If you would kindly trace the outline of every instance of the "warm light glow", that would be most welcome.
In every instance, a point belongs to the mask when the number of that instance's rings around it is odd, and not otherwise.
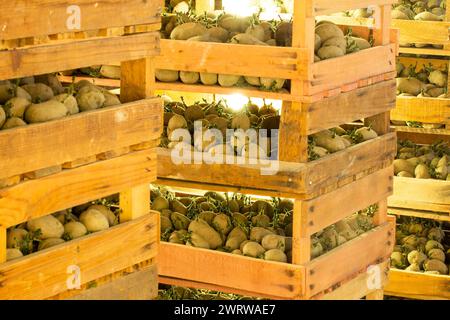
[[[241,94],[233,94],[231,95],[221,95],[217,96],[217,98],[225,100],[230,108],[233,110],[238,111],[242,109],[244,105],[248,104],[249,98]],[[270,104],[274,105],[273,106],[277,111],[281,110],[282,105],[282,101],[280,100],[265,99],[265,103],[269,105]],[[250,98],[251,102],[259,106],[260,107],[264,105],[264,99],[260,98]]]
[[[270,20],[278,18],[281,10],[277,5],[276,0],[223,0],[222,4],[225,12],[236,15],[241,16],[249,16],[253,14],[258,13],[261,7],[262,11],[260,18],[263,20]]]

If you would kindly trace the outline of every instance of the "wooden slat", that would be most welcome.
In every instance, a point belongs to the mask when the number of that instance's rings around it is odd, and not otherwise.
[[[159,275],[165,277],[178,278],[216,285],[221,285],[242,290],[287,298],[295,298],[302,294],[305,276],[303,267],[282,263],[272,262],[210,250],[202,249],[175,244],[161,242],[160,246],[159,267]]]
[[[376,167],[385,161],[392,161],[396,152],[396,137],[395,133],[389,133],[374,139],[363,143],[321,159],[308,163],[308,172],[305,180],[307,193],[311,193],[316,192],[326,186],[337,182],[345,178],[353,175],[372,167]]]
[[[162,130],[161,126],[162,116],[160,99],[150,99],[83,113],[58,120],[45,123],[26,126],[9,130],[0,131],[0,177],[7,178],[22,173],[61,164],[87,156],[94,155],[121,147],[125,147],[147,141],[159,139]],[[29,161],[31,155],[34,161]]]
[[[450,50],[440,49],[435,48],[431,47],[422,48],[408,47],[399,47],[399,52],[404,54],[425,55],[442,56],[446,56],[446,57],[450,56]]]
[[[414,121],[426,123],[446,124],[450,124],[450,99],[430,98],[402,97],[398,97],[397,100],[395,109],[391,111],[391,116],[392,120],[405,121]]]
[[[1,263],[5,262],[7,257],[6,253],[7,249],[7,232],[6,227],[2,225],[1,227],[0,225],[0,263]]]
[[[28,220],[94,200],[125,190],[139,184],[150,183],[156,179],[156,155],[154,150],[147,150],[129,154],[124,156],[80,167],[75,169],[65,170],[60,173],[35,180],[30,180],[9,188],[0,190],[0,221],[3,226],[10,227]]]
[[[304,105],[298,102],[285,102],[284,100],[281,110],[280,124],[278,134],[279,134],[278,141],[278,159],[282,161],[291,162],[308,162],[308,136],[298,129],[308,127],[309,122],[308,115],[304,109]],[[294,146],[292,145],[292,141],[296,142]]]
[[[394,80],[388,80],[380,83],[350,91],[351,92],[342,93],[334,97],[328,98],[305,106],[308,117],[308,121],[307,126],[302,126],[301,131],[305,134],[311,134],[337,126],[345,123],[350,122],[378,114],[393,109],[395,105],[395,90],[396,86]]]
[[[403,270],[391,269],[389,273],[389,281],[385,289],[385,294],[388,295],[403,297],[414,299],[418,299],[435,300],[439,299],[450,300],[450,276],[442,275],[436,275],[405,271]]]
[[[395,224],[388,222],[344,244],[330,252],[311,261],[306,267],[307,280],[306,289],[306,296],[309,297],[317,294],[344,280],[350,275],[359,273],[364,270],[365,271],[368,266],[377,264],[389,258],[395,243]]]
[[[305,70],[305,56],[306,50],[297,48],[247,45],[185,41],[169,40],[161,39],[161,56],[156,57],[155,64],[157,69],[164,69],[201,72],[239,75],[248,76],[257,76],[273,78],[290,79],[299,77]]]
[[[67,290],[67,282],[69,275],[66,269],[74,264],[80,268],[81,283],[85,284],[96,279],[123,269],[133,264],[153,258],[155,255],[159,239],[156,238],[157,215],[149,214],[142,218],[75,240],[0,265],[0,299],[43,299]],[[101,250],[98,249],[101,243]]]
[[[418,144],[432,144],[437,141],[450,141],[450,130],[440,129],[411,128],[404,126],[396,126],[395,129],[399,140],[409,140]]]
[[[392,19],[392,27],[400,29],[400,43],[413,43],[436,44],[440,44],[445,45],[450,43],[449,36],[449,32],[450,22],[440,21],[426,21],[404,20]]]
[[[312,95],[327,90],[337,88],[344,84],[351,83],[363,79],[394,71],[396,63],[395,58],[395,44],[380,46],[364,50],[337,58],[317,62],[312,65],[313,74],[313,78],[310,83],[306,84],[305,94]],[[366,61],[371,61],[370,65]]]
[[[388,213],[391,214],[401,216],[415,217],[419,218],[428,219],[439,221],[446,221],[450,222],[450,214],[448,213],[442,213],[412,209],[402,209],[390,207],[389,209],[388,207]]]
[[[398,177],[394,177],[394,194],[389,199],[389,206],[393,207],[442,212],[446,212],[450,213],[450,181],[431,179],[421,179]]]
[[[1,27],[0,28],[0,40],[30,37],[77,31],[81,31],[141,24],[150,24],[159,22],[163,4],[162,0],[143,1],[139,0],[118,0],[112,1],[78,0],[73,3],[63,0],[12,0],[3,2],[0,14]],[[80,13],[80,28],[75,30],[67,28],[74,12],[68,8],[73,4],[79,7]]]
[[[397,2],[397,0],[342,0],[338,1],[322,0],[307,0],[312,2],[315,10],[315,15],[326,15],[343,11],[347,11],[351,9],[366,8],[370,6],[377,6],[388,5],[393,4]]]
[[[308,230],[310,235],[324,229],[326,227],[341,220],[355,212],[361,210],[386,198],[392,193],[392,177],[393,173],[392,166],[374,173],[334,191],[310,200],[303,201],[302,212],[308,213]],[[345,202],[345,206],[341,205]]]
[[[138,34],[122,37],[98,38],[83,40],[62,42],[55,44],[48,44],[40,46],[26,47],[13,50],[0,51],[0,80],[16,78],[73,69],[95,65],[104,64],[108,65],[122,61],[138,59],[157,55],[160,52],[158,43],[160,36],[158,32]]]

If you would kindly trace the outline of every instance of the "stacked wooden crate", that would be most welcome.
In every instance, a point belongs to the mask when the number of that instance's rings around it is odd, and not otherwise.
[[[13,79],[100,64],[121,63],[122,69],[121,105],[85,112],[58,120],[0,131],[0,284],[0,299],[60,299],[65,298],[88,299],[153,298],[157,293],[156,261],[159,239],[159,215],[149,209],[149,183],[156,179],[156,149],[162,129],[162,104],[160,99],[153,97],[154,70],[153,59],[159,52],[159,32],[162,1],[115,1],[111,2],[47,0],[38,2],[15,0],[0,4],[0,45],[0,80]],[[120,192],[120,224],[107,230],[91,234],[5,263],[7,229],[36,218]],[[124,27],[146,23],[148,31],[125,36],[110,36],[102,31],[114,27]],[[70,276],[77,276],[81,287],[71,290],[67,285]],[[92,36],[81,39],[77,35],[89,31]],[[73,266],[80,272],[76,275],[70,273]]]
[[[397,51],[396,33],[390,31],[390,10],[393,0],[376,1],[380,23],[374,31],[375,47],[341,57],[314,63],[314,17],[369,5],[375,1],[348,1],[309,0],[295,1],[292,47],[277,47],[214,43],[161,40],[161,56],[156,59],[156,68],[163,69],[289,79],[292,85],[289,92],[271,92],[248,88],[225,88],[218,86],[191,85],[157,82],[155,86],[163,92],[192,92],[202,94],[227,94],[240,93],[249,97],[258,97],[282,100],[278,150],[278,172],[274,175],[261,175],[261,169],[268,165],[196,164],[174,164],[170,150],[158,149],[158,182],[169,186],[208,190],[227,191],[294,199],[292,264],[271,262],[235,255],[162,242],[159,263],[160,282],[165,283],[275,298],[294,299],[344,299],[365,297],[380,298],[381,287],[376,288],[368,286],[368,266],[379,265],[383,284],[389,267],[388,260],[394,244],[394,222],[387,217],[387,198],[392,192],[392,164],[396,148],[396,135],[390,131],[389,112],[395,105],[395,59]],[[311,261],[311,235],[372,204],[378,204],[379,209],[374,218],[376,228]],[[308,135],[363,118],[380,136],[317,160],[308,162]],[[369,28],[358,27],[358,34],[369,35]]]

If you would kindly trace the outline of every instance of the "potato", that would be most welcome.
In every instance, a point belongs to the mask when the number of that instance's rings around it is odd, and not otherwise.
[[[242,251],[240,249],[236,249],[232,251],[231,250],[231,254],[243,255]]]
[[[231,128],[234,129],[240,129],[247,130],[249,129],[251,125],[249,117],[244,113],[240,113],[242,114],[235,115],[232,120],[231,124]]]
[[[264,253],[264,259],[267,260],[271,261],[282,262],[286,263],[287,261],[287,257],[285,253],[281,250],[277,249],[270,249]]]
[[[261,244],[265,250],[278,249],[282,251],[283,253],[286,249],[286,246],[285,237],[273,234],[268,234],[262,239]]]
[[[311,243],[311,259],[313,259],[323,254],[324,252],[324,250],[322,244],[319,242],[315,243]]]
[[[24,116],[24,120],[28,123],[39,123],[48,121],[55,120],[62,118],[68,115],[68,111],[65,105],[55,100],[51,100],[37,104],[33,104],[26,109]]]
[[[187,230],[191,221],[191,220],[184,215],[178,212],[172,212],[170,216],[172,223],[176,230]]]
[[[1,129],[5,130],[21,126],[26,126],[27,124],[21,119],[16,117],[12,117],[12,118],[7,119],[5,123],[4,124]]]
[[[59,238],[49,238],[40,242],[38,247],[38,251],[43,251],[41,250],[47,249],[51,247],[56,246],[65,242],[63,239]]]
[[[253,86],[257,86],[257,87],[261,86],[261,82],[259,77],[255,77],[245,76],[244,78],[247,83]]]
[[[194,72],[180,71],[180,78],[183,83],[188,84],[194,84],[198,82],[200,78],[199,74],[198,72]]]
[[[313,134],[314,140],[317,146],[322,147],[326,149],[331,153],[336,152],[342,150],[346,148],[346,144],[344,143],[342,138],[336,135],[334,137],[331,135],[329,135],[326,133]]]
[[[428,240],[425,246],[425,250],[427,253],[433,249],[437,249],[444,250],[444,249],[443,245],[439,242],[434,240]]]
[[[413,95],[416,96],[422,91],[424,84],[424,83],[419,80],[415,78],[396,78],[397,90],[398,90],[403,93],[408,93]]]
[[[220,86],[226,87],[230,87],[234,86],[238,83],[241,78],[241,76],[233,75],[218,74],[218,82]]]
[[[441,228],[435,227],[436,228],[432,228],[429,230],[427,235],[428,239],[438,241],[436,242],[440,242],[444,239],[445,235],[445,234]]]
[[[409,20],[410,19],[408,15],[401,11],[396,9],[394,9],[391,11],[391,15],[392,19],[394,19]]]
[[[95,232],[105,230],[109,228],[109,224],[108,220],[103,213],[98,210],[94,209],[88,209],[82,213],[81,214],[79,218],[81,223],[83,223],[89,232]]]
[[[347,41],[345,37],[342,37],[338,36],[336,37],[332,37],[322,42],[321,47],[324,48],[322,47],[334,46],[339,48],[345,53],[347,49]]]
[[[207,73],[204,72],[200,73],[200,81],[205,85],[213,85],[217,84],[218,78],[218,74],[214,73]]]
[[[263,88],[274,90],[281,90],[283,87],[285,83],[285,79],[275,78],[267,78],[261,77],[260,79],[260,83]]]
[[[231,220],[228,215],[222,213],[215,216],[212,223],[213,228],[217,231],[222,235],[226,236],[232,229],[232,225]]]
[[[16,228],[8,230],[7,235],[7,248],[16,248],[20,249],[24,245],[24,241],[28,235],[28,231],[24,229],[20,228]],[[31,252],[32,246],[32,244],[30,240],[29,244],[29,248]]]
[[[103,205],[91,205],[88,209],[88,210],[91,209],[97,210],[103,214],[108,221],[110,227],[118,224],[118,220],[115,214],[107,207]]]
[[[63,235],[64,231],[64,226],[54,217],[51,215],[47,215],[49,216],[45,216],[30,220],[27,223],[27,229],[32,232],[36,232],[40,230],[39,238],[42,239],[55,238],[59,238]]]
[[[251,25],[246,29],[245,33],[250,35],[262,42],[264,42],[270,39],[266,39],[266,34],[265,30],[262,26],[258,25]]]
[[[236,44],[252,45],[256,45],[267,46],[267,44],[266,43],[261,41],[255,37],[249,34],[245,33],[240,33],[232,37],[230,42]]]
[[[161,211],[164,209],[169,209],[169,201],[165,198],[161,196],[157,196],[153,201],[151,205],[152,210]]]
[[[27,108],[31,105],[31,102],[24,98],[16,97],[7,101],[3,107],[4,110],[8,118],[13,117],[23,118],[24,113]],[[1,113],[0,115],[0,128],[3,124],[1,120]]]
[[[271,218],[264,214],[259,214],[251,218],[251,220],[253,225],[257,227],[268,227],[270,226]]]
[[[33,103],[40,103],[48,101],[54,97],[54,93],[51,87],[48,86],[42,83],[37,83],[35,84],[30,84],[22,86],[22,88],[30,94]]]
[[[206,27],[199,23],[193,22],[189,22],[177,26],[173,29],[170,35],[170,39],[175,40],[187,40],[190,38],[201,35],[205,34],[207,31]]]
[[[398,173],[397,176],[400,177],[411,177],[411,178],[415,176],[410,173],[406,171],[402,171]]]
[[[10,261],[18,258],[23,257],[23,256],[22,252],[18,249],[13,248],[10,248],[6,249],[6,261]]]
[[[6,121],[6,114],[4,109],[0,106],[0,129],[3,126]]]
[[[228,250],[232,251],[240,248],[240,246],[243,242],[247,240],[247,236],[245,232],[239,227],[235,227],[228,235],[227,240],[225,244],[225,246]]]
[[[343,56],[345,53],[342,49],[336,46],[325,46],[327,47],[322,47],[318,50],[317,54],[318,56],[321,60],[333,58]]]
[[[73,239],[75,239],[83,236],[87,234],[87,230],[84,224],[80,222],[73,221],[66,223],[64,226],[64,238]]]
[[[423,266],[425,271],[437,271],[442,275],[447,275],[448,273],[448,268],[446,264],[441,261],[436,259],[430,259],[426,261],[425,261]]]
[[[391,266],[395,268],[403,268],[405,264],[405,259],[404,255],[400,252],[393,252],[390,257],[391,261]]]
[[[436,249],[432,249],[427,252],[428,258],[433,259],[439,260],[443,262],[445,262],[446,258],[444,251],[440,249],[434,248]]]
[[[374,139],[379,136],[378,135],[373,129],[367,127],[363,127],[356,130],[356,133],[361,135],[363,141],[367,141],[373,139]]]
[[[221,237],[219,233],[210,226],[209,227],[208,223],[203,220],[199,219],[200,220],[195,220],[190,223],[188,230],[191,232],[197,233],[199,235],[207,241],[211,249],[215,249],[223,245],[223,242]]]
[[[156,69],[155,72],[156,79],[162,82],[174,82],[179,80],[179,72],[174,70],[168,70],[160,69]]]
[[[31,102],[32,100],[31,95],[25,90],[20,87],[16,87],[16,97],[18,98],[22,98],[27,100]]]
[[[293,27],[291,22],[282,21],[278,26],[275,35],[276,42],[278,46],[290,47],[292,44],[292,29]]]
[[[207,30],[206,35],[208,35],[213,38],[220,40],[221,42],[225,42],[229,39],[230,35],[230,33],[225,29],[221,27],[217,26],[215,27],[213,27]]]
[[[410,265],[404,270],[408,271],[415,272],[420,272],[421,270],[419,265],[415,263],[414,263]]]
[[[99,72],[102,77],[113,79],[120,79],[121,75],[121,70],[120,66],[114,66],[102,65]]]
[[[122,104],[121,103],[121,102],[117,95],[111,93],[107,91],[103,91],[105,92],[102,92],[105,98],[105,103],[104,101],[103,107],[108,107],[118,105]]]
[[[14,85],[9,82],[5,82],[7,83],[0,83],[0,102],[1,106],[3,104],[14,97],[15,97],[15,95],[16,89]]]
[[[104,95],[99,88],[91,87],[90,90],[81,91],[80,90],[76,96],[76,99],[78,104],[79,110],[83,112],[86,111],[94,110],[103,107],[106,100]]]
[[[210,249],[210,245],[208,241],[207,241],[200,235],[194,232],[188,237],[188,239],[186,243],[187,246],[191,246],[199,248]]]
[[[318,25],[315,29],[315,33],[319,36],[322,42],[323,43],[327,41],[329,39],[334,37],[338,37],[343,38],[344,34],[342,30],[336,25],[332,23],[325,23]]]
[[[415,165],[411,164],[411,163],[404,159],[395,159],[393,163],[394,167],[394,173],[397,174],[400,172],[405,171],[413,175],[415,174]]]
[[[420,164],[416,166],[414,173],[415,177],[421,179],[430,179],[431,177],[429,173],[429,168],[424,164]]]
[[[314,51],[317,52],[321,46],[322,44],[322,42],[320,37],[316,32],[315,35],[315,46]]]
[[[251,24],[250,19],[250,17],[241,17],[225,16],[219,20],[219,26],[225,29],[230,32],[245,32],[250,25]]]
[[[416,264],[420,266],[422,266],[423,262],[427,259],[427,255],[419,251],[415,250],[412,251],[407,254],[407,259],[410,264]]]
[[[59,101],[57,102],[63,103],[66,107],[70,115],[76,114],[79,113],[78,103],[77,102],[76,98],[72,95],[67,94],[63,93],[54,97],[54,100]]]
[[[250,235],[249,239],[252,241],[261,242],[264,237],[271,234],[273,234],[275,233],[265,228],[259,227],[253,227],[250,231]]]
[[[414,20],[423,21],[442,21],[443,19],[441,17],[434,14],[430,12],[425,11],[418,14],[414,17]]]
[[[255,258],[260,258],[265,252],[264,248],[258,243],[253,241],[249,241],[244,245],[242,249],[243,255],[248,256]]]
[[[179,230],[172,232],[172,233],[169,238],[169,241],[170,243],[185,244],[185,239],[188,235],[188,232],[185,230]]]

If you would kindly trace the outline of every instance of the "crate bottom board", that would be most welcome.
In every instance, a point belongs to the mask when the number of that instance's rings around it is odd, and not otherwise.
[[[369,266],[381,263],[389,257],[393,247],[394,224],[389,222],[374,229],[313,260],[305,265],[297,265],[268,261],[209,250],[162,242],[160,246],[160,254],[158,260],[160,277],[180,279],[202,283],[206,283],[212,286],[220,286],[232,288],[236,290],[265,296],[292,299],[310,298],[366,270]],[[333,271],[328,270],[334,266],[340,270]],[[367,245],[371,243],[372,249],[367,251]]]
[[[450,99],[432,98],[402,97],[397,97],[396,105],[395,109],[391,111],[391,120],[400,121],[415,121],[424,123],[445,124],[450,124]]]
[[[413,128],[405,126],[394,126],[397,136],[399,140],[409,140],[415,143],[420,144],[426,144],[430,145],[439,140],[446,141],[450,141],[450,130],[442,129]]]
[[[159,214],[153,212],[140,218],[112,227],[107,230],[88,235],[30,255],[0,264],[0,299],[42,299],[49,298],[67,291],[68,285],[79,279],[79,284],[83,285],[100,278],[153,258],[157,255],[159,239]]]
[[[402,270],[391,269],[389,273],[389,280],[387,285],[385,288],[385,295],[388,295],[413,299],[434,300],[439,299],[446,300],[450,300],[450,276],[442,275],[434,275],[415,272],[410,272]]]
[[[404,216],[420,218],[441,221],[445,221],[450,222],[450,214],[446,213],[433,212],[429,211],[418,210],[389,207],[388,209],[388,213],[393,215],[400,216]]]

